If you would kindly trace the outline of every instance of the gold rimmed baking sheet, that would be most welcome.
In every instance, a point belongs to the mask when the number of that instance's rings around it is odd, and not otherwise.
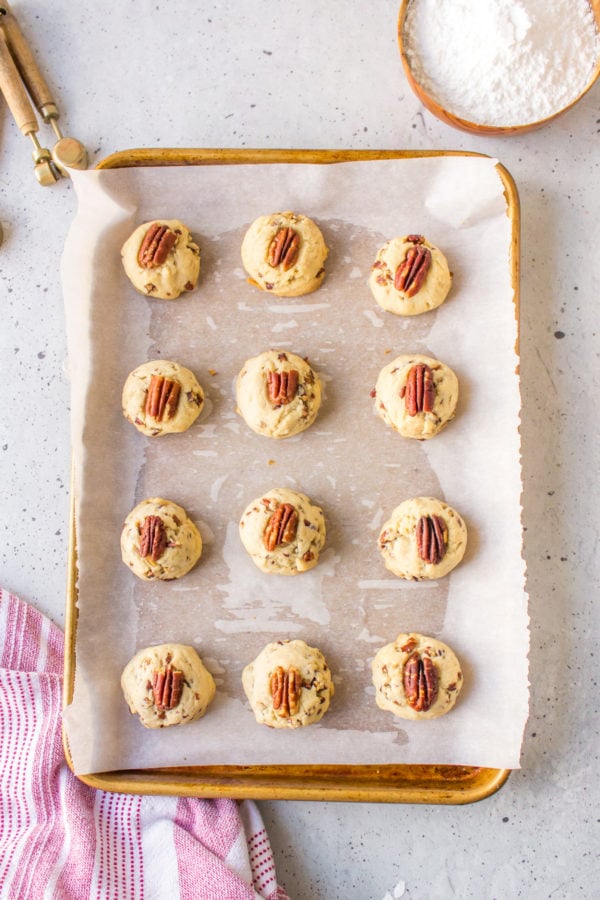
[[[140,793],[180,794],[211,797],[313,799],[406,802],[463,803],[480,799],[499,789],[508,775],[508,770],[465,766],[402,765],[348,765],[278,766],[203,766],[117,771],[81,776],[86,783],[109,790]],[[218,150],[136,150],[115,154],[101,163],[98,168],[123,168],[135,166],[226,165],[257,163],[329,163],[438,156],[475,156],[479,154],[449,153],[424,153],[372,151],[251,151]],[[65,683],[65,706],[71,702],[75,675],[75,641],[77,618],[77,581],[75,529],[73,516],[70,549],[70,576],[67,607]],[[503,185],[512,233],[510,269],[515,299],[515,314],[518,314],[518,260],[519,214],[517,193],[512,179],[502,167],[497,166]],[[71,756],[65,741],[67,760]]]

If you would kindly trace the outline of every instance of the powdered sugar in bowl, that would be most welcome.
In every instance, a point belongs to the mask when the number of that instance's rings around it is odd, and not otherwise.
[[[399,12],[398,33],[402,62],[410,85],[424,105],[441,120],[464,131],[481,134],[509,134],[539,128],[571,108],[592,86],[600,75],[600,0],[403,0]]]

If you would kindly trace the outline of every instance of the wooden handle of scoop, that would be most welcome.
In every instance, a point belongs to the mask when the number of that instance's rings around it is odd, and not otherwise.
[[[46,119],[49,112],[43,108],[49,106],[53,108],[52,112],[56,113],[55,103],[52,94],[32,52],[8,3],[0,1],[0,7],[3,12],[0,16],[0,26],[4,32],[7,43],[21,77],[36,107]]]
[[[5,39],[4,35],[0,29],[0,88],[18,127],[25,136],[38,131],[39,127],[36,115],[21,81],[20,76]]]

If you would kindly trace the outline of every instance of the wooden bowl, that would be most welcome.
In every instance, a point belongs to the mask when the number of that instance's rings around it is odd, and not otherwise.
[[[405,51],[403,34],[407,10],[410,3],[419,0],[402,0],[400,7],[398,21],[398,41],[402,64],[409,84],[412,90],[427,109],[440,120],[453,127],[466,132],[486,136],[491,136],[521,134],[541,128],[568,111],[587,93],[600,77],[600,58],[597,62],[591,78],[585,88],[568,104],[548,117],[536,121],[506,126],[498,126],[472,122],[458,116],[441,106],[417,81],[412,71]],[[597,27],[600,32],[600,0],[589,0],[596,19]]]

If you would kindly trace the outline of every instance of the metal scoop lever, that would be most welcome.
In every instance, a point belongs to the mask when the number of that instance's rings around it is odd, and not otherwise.
[[[58,125],[59,113],[51,92],[30,48],[8,3],[0,1],[0,26],[4,33],[9,48],[21,77],[35,105],[45,122],[51,125],[58,140],[52,151],[52,159],[62,174],[68,175],[68,168],[86,169],[88,165],[88,157],[86,149],[81,142],[71,137],[64,137]]]

